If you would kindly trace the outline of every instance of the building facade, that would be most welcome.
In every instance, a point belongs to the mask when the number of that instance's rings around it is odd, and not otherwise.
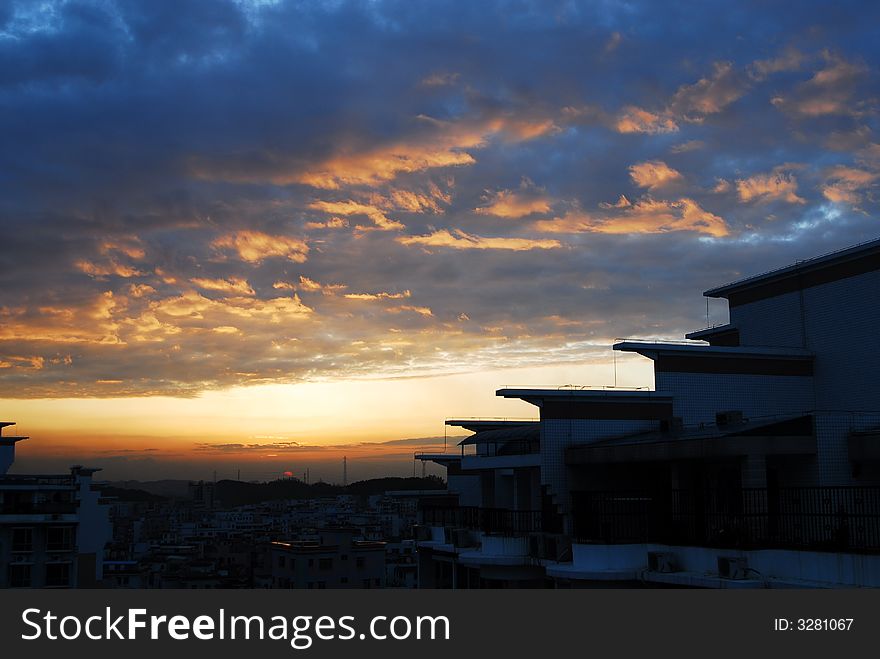
[[[880,286],[880,241],[875,241],[705,291],[706,296],[728,300],[729,323],[689,333],[683,341],[627,340],[613,345],[614,350],[636,353],[653,361],[654,385],[650,390],[572,388],[499,389],[497,395],[534,404],[539,419],[531,422],[448,422],[474,431],[457,452],[418,456],[447,466],[449,490],[458,500],[424,507],[420,542],[420,585],[443,587],[618,584],[646,583],[714,586],[821,585],[880,585],[880,411],[879,357],[873,350]]]

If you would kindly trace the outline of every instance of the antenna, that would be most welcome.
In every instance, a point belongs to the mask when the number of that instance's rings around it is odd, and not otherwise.
[[[710,323],[709,299],[709,298],[710,297],[706,296],[706,326],[707,328],[711,326]]]
[[[422,478],[424,479],[426,476],[426,461],[422,461]]]
[[[343,458],[343,487],[347,487],[347,458],[345,455]]]

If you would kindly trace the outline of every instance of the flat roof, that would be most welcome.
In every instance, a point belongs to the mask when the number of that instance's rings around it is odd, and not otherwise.
[[[708,290],[704,292],[705,297],[726,298],[733,294],[789,279],[807,273],[812,273],[822,270],[837,269],[829,281],[873,270],[880,269],[880,259],[872,258],[880,256],[880,238],[804,260],[759,274],[740,279]],[[861,268],[852,269],[840,266],[858,260],[863,262]],[[802,282],[807,286],[825,282],[822,280]],[[771,295],[762,295],[761,297],[768,297]]]
[[[558,388],[554,389],[544,388],[503,388],[496,391],[497,396],[507,398],[539,399],[554,398],[603,399],[623,400],[632,399],[672,399],[672,394],[643,389],[598,389]]]
[[[714,346],[699,342],[668,342],[629,340],[614,344],[612,349],[627,352],[646,353],[657,354],[661,353],[694,354],[700,354],[724,356],[740,356],[796,359],[810,359],[814,358],[814,353],[806,349],[794,347],[733,346]]]
[[[501,419],[483,418],[459,418],[457,419],[446,419],[445,425],[453,427],[460,427],[473,432],[478,432],[506,428],[510,428],[537,422],[539,419],[511,419],[505,418]]]

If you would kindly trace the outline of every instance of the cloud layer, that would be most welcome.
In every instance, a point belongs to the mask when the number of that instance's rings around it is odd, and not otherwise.
[[[234,385],[370,376],[386,377],[591,359],[617,335],[675,336],[704,322],[699,292],[711,285],[876,236],[880,164],[875,3],[807,4],[791,9],[708,3],[697,8],[643,3],[358,3],[119,1],[52,0],[43,3],[13,2],[0,12],[0,118],[5,129],[0,170],[0,390],[1,397],[183,396]]]

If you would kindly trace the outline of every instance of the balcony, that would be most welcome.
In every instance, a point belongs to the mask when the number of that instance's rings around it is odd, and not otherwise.
[[[494,535],[518,535],[538,532],[542,532],[542,511],[520,511],[505,509],[470,507],[426,507],[421,510],[422,523],[429,526],[447,526],[468,529]]]
[[[880,552],[880,487],[809,487],[805,488],[764,488],[646,491],[573,492],[572,496],[575,533],[578,542],[600,544],[658,543],[663,544],[714,547],[733,547],[745,549],[777,548],[825,551]]]

